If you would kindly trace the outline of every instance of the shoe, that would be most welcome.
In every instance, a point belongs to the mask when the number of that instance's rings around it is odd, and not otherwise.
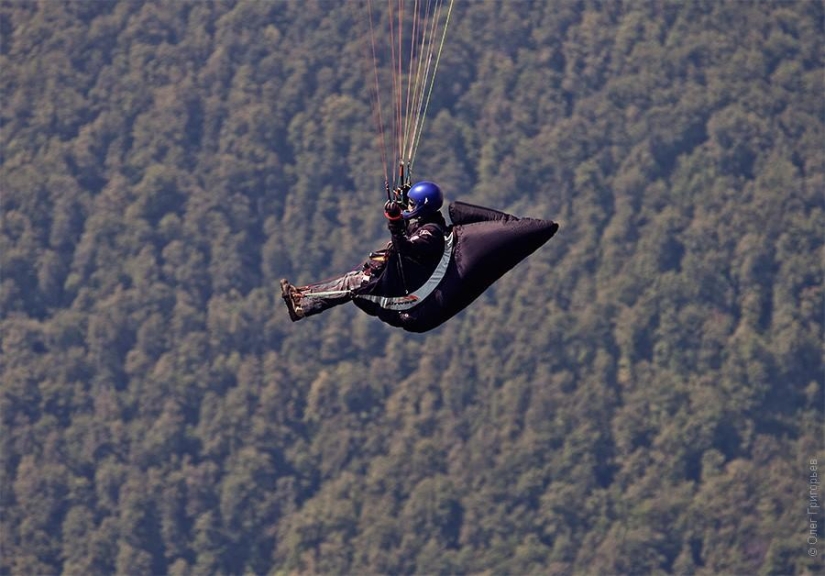
[[[305,317],[304,312],[299,304],[300,294],[297,288],[291,285],[285,278],[280,281],[282,296],[287,306],[290,318],[294,322],[300,320]]]

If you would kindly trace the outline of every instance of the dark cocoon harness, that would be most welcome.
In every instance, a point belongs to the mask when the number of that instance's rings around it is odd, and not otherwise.
[[[520,218],[498,211],[461,202],[452,202],[447,209],[452,224],[453,250],[445,275],[434,290],[423,300],[406,310],[396,310],[382,307],[379,303],[356,296],[353,302],[363,311],[389,324],[411,332],[425,332],[437,327],[468,306],[498,279],[549,240],[559,228],[557,223],[547,220]],[[376,292],[381,287],[376,285],[364,293],[370,296],[384,296]]]

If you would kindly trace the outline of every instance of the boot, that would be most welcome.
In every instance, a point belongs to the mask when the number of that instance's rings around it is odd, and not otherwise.
[[[300,292],[285,279],[281,279],[280,284],[282,292],[282,296],[287,306],[290,318],[294,322],[306,317],[303,310],[299,303],[300,299]]]

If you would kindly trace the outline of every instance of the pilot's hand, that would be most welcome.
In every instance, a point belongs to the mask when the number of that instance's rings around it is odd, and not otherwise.
[[[400,206],[395,202],[389,199],[384,206],[384,214],[387,219],[392,221],[401,219],[402,218]]]

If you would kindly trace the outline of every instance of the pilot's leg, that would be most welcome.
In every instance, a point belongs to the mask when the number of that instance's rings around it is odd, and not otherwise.
[[[281,280],[282,295],[288,308],[291,320],[296,321],[308,316],[318,314],[332,307],[351,301],[353,297],[353,291],[367,284],[371,277],[367,271],[359,268],[336,278],[326,281],[298,287],[293,286],[286,280]]]

